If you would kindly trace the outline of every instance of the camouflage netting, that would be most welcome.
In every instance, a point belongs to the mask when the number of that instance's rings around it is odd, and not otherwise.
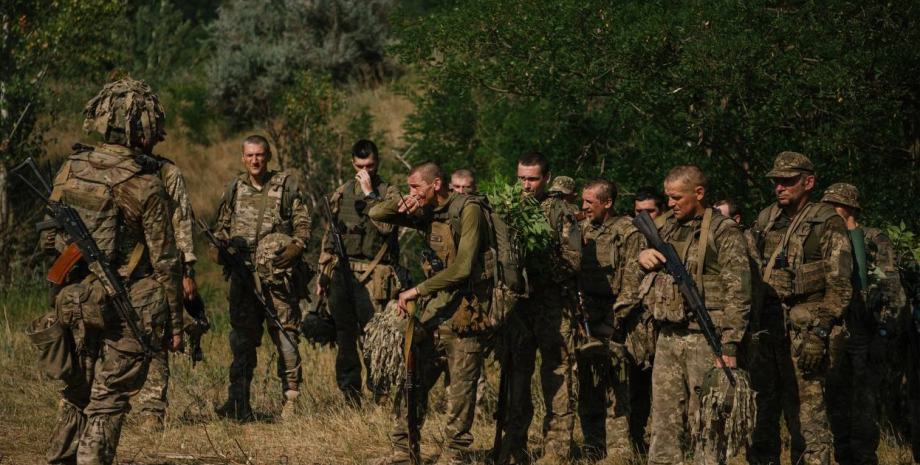
[[[93,99],[86,104],[84,111],[85,119],[82,127],[87,133],[95,131],[99,132],[108,143],[130,146],[131,136],[141,136],[148,141],[163,141],[165,134],[165,111],[149,85],[142,81],[126,78],[106,85]]]
[[[366,334],[364,344],[364,349],[370,352],[370,371],[372,375],[372,380],[375,385],[384,385],[388,383],[401,389],[404,385],[406,376],[405,359],[403,352],[405,340],[404,334],[406,326],[406,319],[397,312],[397,300],[391,300],[385,310],[374,315],[365,329]]]
[[[740,369],[731,369],[737,385],[732,387],[722,369],[713,367],[706,375],[700,394],[700,406],[695,419],[698,426],[698,435],[695,439],[695,455],[712,457],[719,456],[721,460],[743,453],[750,444],[756,416],[755,391],[751,388],[749,373]]]

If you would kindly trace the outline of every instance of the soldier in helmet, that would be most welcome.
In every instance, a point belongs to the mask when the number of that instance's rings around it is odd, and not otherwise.
[[[333,242],[328,233],[324,236],[322,253],[319,260],[321,277],[317,284],[317,295],[328,295],[329,309],[336,326],[336,380],[339,388],[350,403],[360,404],[361,384],[361,359],[358,353],[360,335],[372,316],[386,307],[386,303],[396,297],[401,286],[394,267],[399,261],[398,228],[391,224],[371,220],[367,215],[373,206],[387,199],[399,199],[397,188],[382,180],[379,175],[380,160],[377,146],[369,140],[360,140],[351,147],[351,160],[356,173],[355,178],[338,187],[330,200],[331,207],[338,220],[351,272],[345,277],[336,265],[338,259]],[[375,402],[384,402],[388,397],[388,386],[373,386],[371,380],[369,357],[365,353],[365,365],[368,369],[367,386],[374,394]]]
[[[243,140],[241,160],[246,171],[227,185],[220,204],[216,221],[212,228],[216,236],[227,243],[256,273],[256,283],[242,283],[231,279],[229,296],[231,332],[229,338],[233,360],[230,367],[230,382],[227,402],[215,410],[220,415],[246,421],[251,419],[250,387],[257,362],[257,348],[261,343],[264,323],[278,351],[277,373],[282,382],[283,407],[282,418],[289,417],[293,412],[302,379],[301,357],[296,344],[301,316],[293,275],[302,265],[302,256],[310,235],[311,219],[294,176],[267,168],[273,156],[268,142],[263,136],[253,135]],[[255,284],[266,300],[271,299],[283,328],[266,321],[265,313],[248,288]],[[220,264],[218,250],[213,247],[209,250],[210,259]],[[289,337],[282,336],[281,331],[285,331]]]
[[[906,295],[900,283],[896,254],[888,236],[879,229],[861,225],[856,218],[860,210],[859,193],[855,186],[845,183],[836,183],[827,188],[821,201],[830,204],[845,221],[854,254],[853,298],[846,313],[846,333],[843,353],[837,358],[828,375],[827,386],[827,407],[834,439],[835,459],[842,465],[878,464],[877,449],[879,444],[878,397],[887,369],[889,347],[896,335],[906,302]]]
[[[852,250],[844,221],[830,204],[813,202],[812,194],[816,181],[813,163],[804,154],[783,151],[776,157],[773,168],[767,175],[773,182],[777,202],[761,212],[752,227],[756,259],[760,261],[765,296],[755,320],[752,361],[751,382],[757,396],[758,413],[748,460],[754,463],[779,463],[781,448],[779,418],[784,415],[791,437],[792,463],[830,464],[832,444],[825,404],[824,387],[829,361],[830,340],[841,332],[842,317],[852,298]]]
[[[183,316],[180,297],[181,277],[180,258],[172,228],[170,200],[162,181],[145,167],[152,149],[164,136],[165,113],[156,96],[145,82],[127,78],[107,85],[85,107],[84,130],[100,132],[103,143],[95,147],[78,144],[55,178],[52,199],[71,206],[76,210],[110,265],[123,280],[143,332],[148,336],[153,351],[177,350],[182,344]],[[55,301],[55,316],[71,334],[76,346],[76,369],[65,380],[58,418],[46,457],[49,463],[110,464],[114,461],[125,415],[130,409],[129,398],[144,385],[150,360],[109,300],[100,280],[85,266],[78,265],[71,270]],[[43,237],[47,252],[55,256],[63,251],[70,239],[61,234],[51,233]]]
[[[599,353],[587,353],[587,348],[578,352],[579,403],[578,408],[587,454],[610,463],[627,458],[631,455],[630,426],[629,372],[634,360],[627,352],[627,337],[631,327],[635,327],[641,307],[638,295],[640,282],[644,274],[636,261],[640,250],[646,247],[646,240],[632,224],[629,217],[615,215],[613,208],[617,193],[615,185],[608,180],[597,179],[587,182],[582,195],[586,218],[581,224],[583,232],[582,262],[579,273],[580,289],[591,336],[602,342],[608,348]]]

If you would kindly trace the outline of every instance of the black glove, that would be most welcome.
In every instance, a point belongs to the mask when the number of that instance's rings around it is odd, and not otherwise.
[[[221,265],[223,264],[221,260],[220,254],[218,248],[211,246],[208,251],[209,257],[213,262],[218,264]]]
[[[281,268],[291,268],[302,255],[302,249],[294,243],[292,243],[287,245],[273,261],[274,266]]]
[[[870,364],[878,366],[886,364],[888,357],[888,346],[889,340],[885,337],[878,336],[873,338],[869,345],[868,354],[868,360]]]
[[[800,369],[806,372],[814,371],[820,366],[824,358],[827,348],[827,340],[812,332],[808,332],[803,342],[798,351],[798,362]]]

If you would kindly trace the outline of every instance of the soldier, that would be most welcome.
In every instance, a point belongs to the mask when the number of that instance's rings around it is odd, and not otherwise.
[[[829,204],[812,202],[811,194],[816,182],[813,164],[804,154],[783,151],[776,157],[773,168],[766,176],[773,181],[777,202],[760,213],[753,227],[757,258],[761,263],[765,297],[754,330],[751,381],[757,395],[758,414],[748,459],[754,463],[779,463],[781,450],[779,418],[782,412],[791,436],[792,463],[829,464],[832,445],[824,397],[824,385],[828,364],[829,339],[840,332],[841,317],[851,301],[852,251],[843,220]]]
[[[877,449],[879,444],[878,395],[886,375],[890,342],[897,335],[906,302],[906,294],[901,286],[894,248],[888,236],[879,229],[860,225],[856,219],[860,208],[857,188],[851,184],[837,183],[827,188],[821,201],[831,204],[845,222],[854,251],[855,261],[853,281],[855,292],[845,317],[847,331],[844,340],[844,350],[831,368],[827,381],[827,407],[834,439],[835,457],[840,465],[857,464],[878,464]]]
[[[447,176],[441,167],[430,161],[413,166],[408,176],[409,194],[400,199],[389,199],[374,206],[369,213],[371,219],[407,227],[423,223],[430,247],[440,260],[441,270],[429,262],[423,264],[427,279],[417,286],[399,293],[399,312],[407,313],[407,303],[422,298],[428,300],[421,322],[428,336],[417,347],[417,362],[419,393],[417,403],[422,419],[427,408],[428,393],[444,369],[448,370],[451,382],[447,391],[448,418],[444,433],[448,442],[437,464],[469,463],[469,457],[461,457],[473,443],[471,429],[475,411],[476,388],[482,365],[485,337],[489,328],[488,310],[493,282],[491,267],[486,266],[495,257],[489,257],[491,230],[483,207],[476,197],[452,192],[448,189]],[[378,464],[409,464],[409,432],[406,418],[407,399],[401,395],[395,412],[396,420],[391,438],[396,450],[390,455],[372,462]],[[446,367],[439,366],[441,358],[446,359]],[[421,217],[414,222],[409,215]]]
[[[393,265],[398,264],[398,229],[391,224],[369,220],[368,213],[372,207],[386,199],[399,199],[398,190],[377,175],[380,161],[377,146],[369,140],[360,140],[353,145],[351,151],[352,164],[356,173],[355,179],[347,182],[337,189],[329,201],[340,225],[346,254],[352,272],[346,278],[336,265],[338,258],[328,228],[323,239],[322,252],[319,261],[320,275],[316,291],[318,296],[328,295],[329,309],[336,326],[336,342],[338,349],[336,359],[336,379],[339,388],[350,403],[360,406],[361,392],[361,360],[358,353],[359,336],[373,315],[386,307],[386,303],[397,296],[400,286]],[[388,397],[388,386],[373,386],[368,370],[366,387],[374,393],[375,402],[385,402]],[[365,353],[365,367],[370,367],[369,357]]]
[[[529,296],[521,300],[515,313],[519,322],[509,328],[511,340],[515,341],[510,405],[505,438],[502,444],[502,460],[511,463],[523,463],[528,460],[527,447],[528,432],[534,413],[531,397],[531,382],[534,374],[538,349],[542,360],[540,377],[546,409],[543,428],[544,442],[544,454],[539,463],[556,463],[565,461],[570,454],[574,424],[574,394],[573,390],[574,340],[575,278],[581,262],[581,233],[574,216],[561,198],[549,196],[544,190],[552,178],[547,159],[538,152],[529,152],[518,159],[517,173],[526,195],[532,196],[541,202],[541,208],[552,229],[555,246],[545,254],[526,257],[525,263],[530,285]]]
[[[83,130],[100,132],[104,143],[96,147],[78,144],[55,178],[52,199],[75,207],[98,246],[109,258],[108,263],[124,281],[142,330],[149,338],[153,351],[177,350],[182,343],[181,268],[170,217],[170,201],[161,179],[143,169],[154,145],[163,139],[165,115],[157,97],[146,83],[128,78],[107,85],[86,106]],[[139,343],[108,299],[99,278],[84,266],[76,266],[71,271],[55,302],[57,317],[72,334],[77,350],[76,373],[65,380],[58,419],[46,458],[49,463],[111,464],[114,460],[124,418],[130,409],[129,398],[144,385],[149,363]],[[61,233],[44,236],[49,253],[58,254],[64,250],[67,240]]]
[[[655,187],[647,186],[640,188],[636,191],[633,212],[633,216],[637,215],[642,211],[647,211],[653,219],[666,212],[666,205],[665,198],[659,193]]]
[[[183,267],[182,289],[184,300],[189,301],[198,298],[198,294],[194,267],[197,259],[194,253],[193,234],[194,215],[188,195],[186,183],[180,169],[171,161],[163,157],[155,155],[160,177],[172,202],[172,223],[176,244],[179,250]],[[146,382],[136,401],[145,428],[155,430],[162,428],[168,403],[168,388],[170,375],[168,354],[161,350],[152,357]],[[184,318],[186,328],[199,322],[185,311]]]
[[[450,190],[462,194],[475,195],[477,190],[474,172],[468,169],[460,169],[451,174]]]
[[[750,272],[745,241],[736,224],[705,204],[707,177],[697,166],[680,165],[670,170],[664,182],[664,189],[673,213],[664,221],[659,233],[664,241],[671,243],[683,258],[685,267],[696,283],[704,303],[721,338],[723,356],[721,360],[715,357],[700,328],[696,314],[690,314],[670,274],[656,273],[647,276],[643,286],[650,285],[653,292],[647,297],[654,317],[661,325],[652,377],[652,416],[649,464],[683,464],[686,439],[697,436],[699,426],[693,421],[700,407],[699,389],[708,371],[724,362],[729,367],[737,367],[737,352],[745,332],[750,308]],[[646,249],[639,254],[639,263],[647,272],[661,269],[665,257],[655,249]],[[694,458],[701,463],[724,463],[725,457],[707,456]]]
[[[218,208],[218,216],[212,229],[217,237],[228,244],[257,273],[256,283],[241,283],[232,278],[228,297],[231,329],[229,340],[233,358],[230,368],[230,382],[227,402],[215,410],[219,415],[245,421],[251,420],[250,387],[257,362],[256,348],[261,345],[264,321],[278,352],[277,374],[281,380],[284,405],[282,417],[289,417],[293,412],[302,377],[300,353],[296,344],[301,316],[298,299],[291,283],[294,268],[299,264],[310,235],[311,219],[296,180],[286,173],[268,170],[272,155],[268,141],[263,136],[253,135],[243,140],[241,160],[246,171],[227,185]],[[266,320],[265,313],[247,287],[254,284],[266,299],[270,299],[284,328],[279,328]],[[217,248],[211,247],[208,254],[215,263],[222,264]],[[277,279],[274,271],[269,275],[256,268],[257,263],[281,272]],[[279,331],[285,331],[290,337],[284,338]]]
[[[719,210],[723,215],[731,219],[744,229],[741,219],[741,212],[740,207],[735,200],[726,198],[716,201],[713,205],[713,207]]]
[[[628,371],[633,362],[629,360],[626,349],[628,321],[637,319],[635,312],[641,312],[638,295],[639,284],[644,274],[636,261],[640,250],[646,247],[645,239],[626,216],[614,216],[614,205],[617,192],[613,182],[599,179],[587,182],[582,195],[586,219],[582,222],[583,240],[582,259],[579,282],[591,335],[605,342],[609,349],[601,354],[578,353],[579,402],[578,410],[588,455],[600,458],[605,456],[612,463],[614,458],[626,459],[631,455],[629,421],[630,411],[628,381]]]
[[[557,195],[561,197],[570,208],[575,212],[580,211],[576,203],[577,197],[576,186],[575,182],[571,177],[565,176],[558,176],[554,178],[552,183],[548,190],[551,195]]]

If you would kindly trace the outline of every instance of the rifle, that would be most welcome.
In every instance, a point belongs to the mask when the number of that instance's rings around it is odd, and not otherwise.
[[[349,279],[351,272],[349,259],[346,253],[342,236],[338,222],[332,210],[329,198],[327,195],[324,199],[324,209],[330,229],[332,235],[334,247],[338,258],[337,264],[349,290],[348,294],[351,294],[351,280]]]
[[[660,237],[652,219],[648,213],[644,211],[634,218],[633,223],[647,240],[649,244],[665,257],[667,270],[672,277],[689,309],[688,313],[697,317],[700,329],[716,357],[718,364],[724,371],[732,387],[736,386],[735,379],[723,358],[720,341],[714,330],[714,325],[699,293],[697,285],[687,271],[679,255],[673,245],[665,242]]]
[[[263,309],[267,317],[279,328],[279,332],[288,342],[292,347],[296,347],[297,345],[284,329],[284,327],[278,316],[270,299],[266,299],[260,290],[256,286],[256,278],[252,271],[243,261],[239,256],[230,252],[224,244],[214,234],[207,226],[203,220],[198,219],[197,224],[201,231],[209,241],[218,251],[222,263],[229,268],[229,272],[231,275],[235,274],[240,283],[247,287]]]
[[[585,308],[584,297],[584,293],[581,286],[581,281],[577,279],[577,306],[581,316],[581,321],[586,341],[585,343],[579,345],[577,349],[582,355],[589,356],[597,353],[603,350],[604,348],[603,344],[598,340],[592,336],[589,324],[587,312]]]
[[[500,363],[500,374],[498,396],[494,419],[496,423],[493,443],[492,456],[492,464],[499,464],[501,460],[503,436],[507,421],[508,414],[507,410],[512,403],[512,394],[513,358],[510,345],[510,337],[504,336],[502,343],[502,351]]]
[[[419,439],[420,434],[419,427],[417,393],[418,385],[416,369],[416,352],[413,341],[420,314],[414,301],[409,301],[406,306],[409,311],[408,320],[404,336],[404,355],[406,362],[406,381],[405,392],[407,404],[407,419],[408,435],[410,465],[419,465],[421,461]]]
[[[196,295],[194,299],[188,300],[184,300],[184,306],[185,310],[195,321],[193,329],[186,331],[189,336],[188,341],[188,348],[183,347],[182,351],[190,357],[193,369],[196,364],[204,359],[201,343],[202,336],[210,329],[211,325],[206,313],[203,301],[199,295]]]
[[[129,328],[134,338],[138,341],[145,356],[150,357],[151,349],[148,338],[137,325],[139,318],[131,302],[121,278],[109,264],[108,259],[99,248],[78,213],[68,205],[52,200],[48,197],[52,191],[50,184],[45,180],[35,161],[30,157],[10,171],[28,185],[51,210],[52,219],[40,222],[36,225],[39,230],[52,228],[63,229],[70,237],[72,241],[52,267],[49,279],[58,284],[63,284],[67,274],[81,259],[86,262],[90,271],[98,278],[119,315]],[[44,193],[18,172],[25,167],[29,167],[41,182],[46,192]]]

